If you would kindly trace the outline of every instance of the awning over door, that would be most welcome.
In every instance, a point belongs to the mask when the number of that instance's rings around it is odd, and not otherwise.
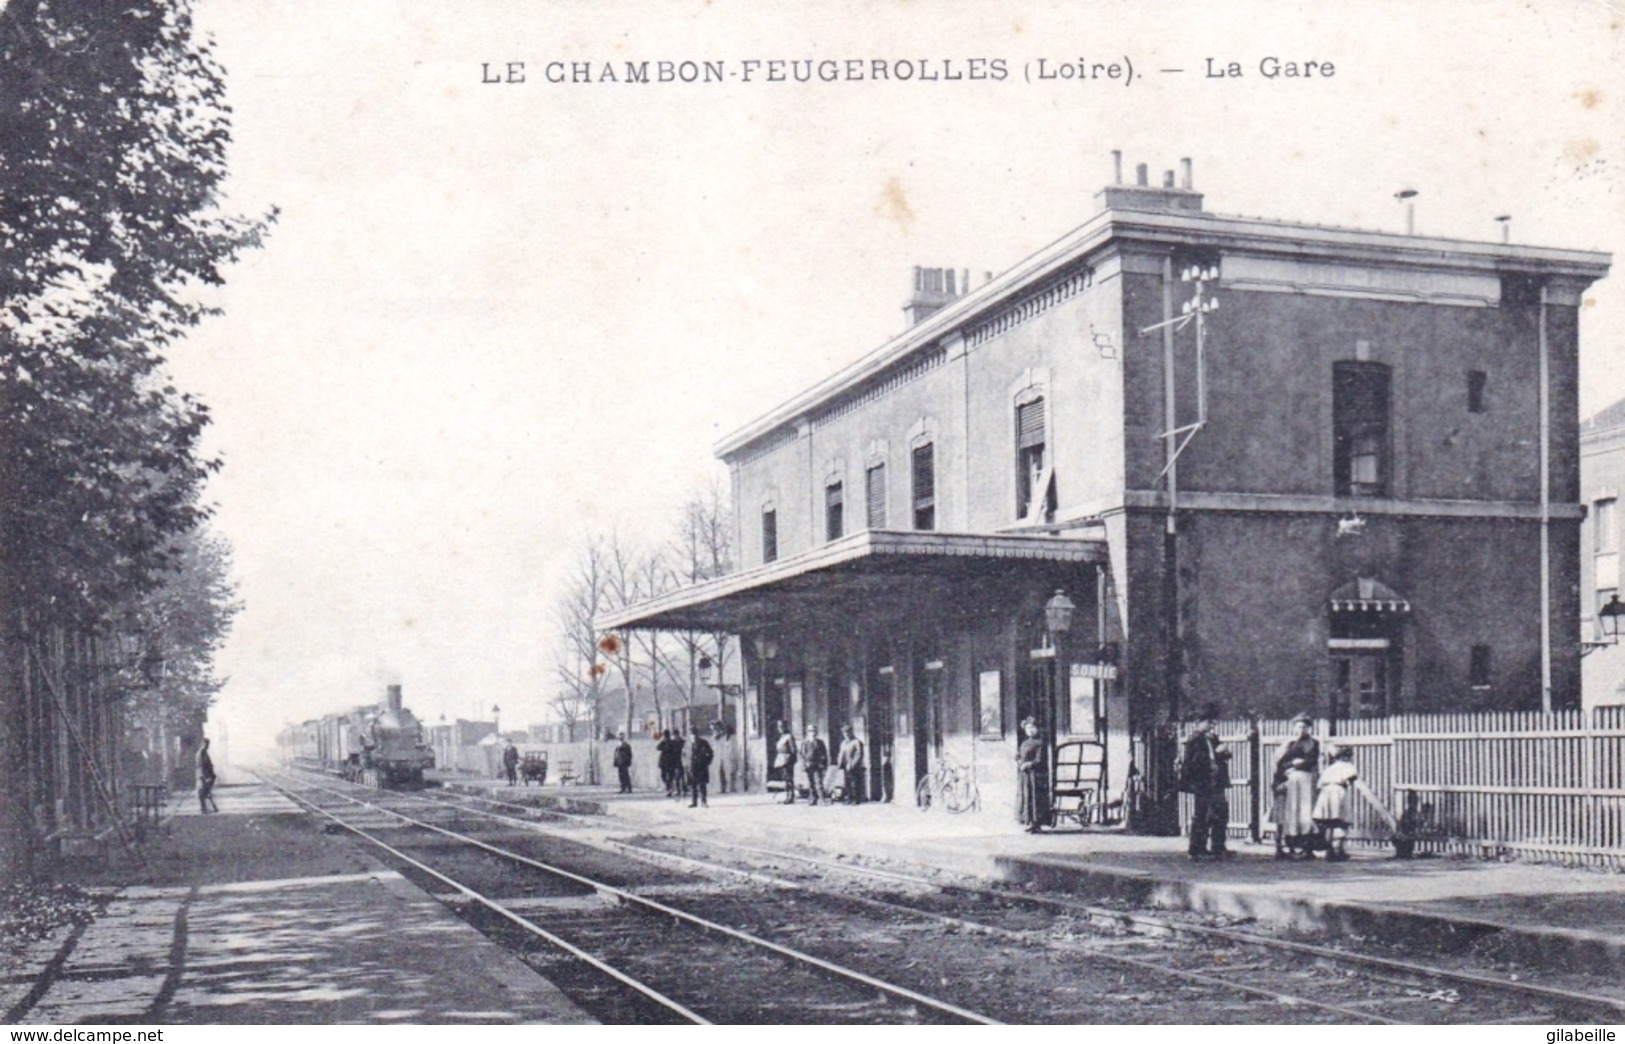
[[[686,588],[600,617],[596,623],[601,630],[685,630],[744,633],[773,629],[833,612],[856,613],[888,599],[908,599],[939,589],[973,595],[976,582],[1016,584],[1055,583],[1071,569],[1104,565],[1108,556],[1104,539],[1021,534],[991,535],[912,531],[866,530],[786,559]]]
[[[1373,578],[1358,578],[1333,592],[1330,600],[1332,612],[1386,612],[1407,613],[1411,611],[1410,603],[1383,583]]]

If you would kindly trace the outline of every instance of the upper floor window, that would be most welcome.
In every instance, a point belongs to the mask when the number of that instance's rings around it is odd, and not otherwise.
[[[1609,497],[1594,501],[1593,525],[1594,551],[1601,553],[1617,550],[1617,529],[1616,498]]]
[[[935,521],[934,444],[926,443],[913,449],[911,459],[913,526],[915,530],[934,530]]]
[[[867,524],[869,529],[884,529],[887,522],[885,463],[877,463],[866,469],[866,504]]]
[[[1467,375],[1468,409],[1470,413],[1483,413],[1487,412],[1486,398],[1487,372],[1479,370],[1468,370]]]
[[[1046,447],[1046,400],[1040,397],[1016,406],[1017,460],[1017,518],[1041,521],[1054,511],[1053,472]]]
[[[775,508],[767,507],[762,511],[762,560],[764,564],[775,561],[778,556],[776,513]]]
[[[1475,689],[1484,689],[1492,687],[1492,647],[1487,645],[1473,645],[1470,650],[1469,673],[1469,685]]]
[[[826,541],[838,540],[843,534],[843,486],[839,480],[826,485],[825,507],[826,513]]]
[[[1363,362],[1340,362],[1334,364],[1333,412],[1335,493],[1342,496],[1384,497],[1389,495],[1390,475],[1390,451],[1389,368],[1382,364]]]

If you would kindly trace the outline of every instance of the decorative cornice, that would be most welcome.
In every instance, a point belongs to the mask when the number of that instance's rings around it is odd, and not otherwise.
[[[1346,264],[1369,264],[1435,272],[1477,274],[1520,273],[1562,279],[1567,287],[1582,286],[1605,276],[1612,259],[1607,253],[1396,234],[1201,213],[1163,213],[1108,210],[1037,252],[983,286],[960,297],[890,341],[741,428],[717,444],[716,455],[730,459],[783,424],[808,415],[923,349],[943,350],[938,341],[994,320],[1002,309],[1020,306],[1024,293],[1035,290],[1073,264],[1125,243],[1161,252],[1184,247],[1267,258],[1315,259]]]

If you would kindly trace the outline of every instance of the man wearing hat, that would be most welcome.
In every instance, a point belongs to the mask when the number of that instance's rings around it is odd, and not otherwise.
[[[1229,816],[1227,794],[1231,754],[1220,743],[1217,733],[1217,709],[1210,704],[1204,711],[1203,719],[1186,742],[1181,757],[1180,787],[1192,794],[1194,807],[1190,825],[1188,852],[1191,859],[1224,858],[1229,855],[1226,840]]]

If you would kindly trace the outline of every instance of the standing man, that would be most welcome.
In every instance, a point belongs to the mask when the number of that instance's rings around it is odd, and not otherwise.
[[[733,745],[728,736],[726,723],[719,719],[711,723],[712,736],[711,745],[718,756],[716,760],[719,793],[728,793],[731,785],[738,786],[737,769],[733,764]]]
[[[1181,757],[1180,787],[1193,795],[1194,808],[1189,830],[1189,857],[1194,860],[1209,858],[1221,859],[1228,856],[1226,837],[1229,818],[1227,795],[1231,754],[1224,749],[1217,736],[1217,711],[1210,706],[1204,713],[1204,719],[1184,745]]]
[[[696,730],[691,744],[688,779],[692,797],[690,807],[708,806],[707,795],[711,766],[714,755],[712,746],[702,733]]]
[[[199,748],[196,761],[197,787],[201,814],[217,813],[219,810],[212,796],[212,791],[216,781],[216,772],[209,752],[210,740],[204,737]]]
[[[512,786],[518,785],[518,766],[520,758],[517,749],[512,740],[507,740],[502,755],[502,762],[507,785]]]
[[[794,738],[785,722],[781,721],[777,723],[779,735],[775,745],[775,754],[773,766],[784,784],[785,794],[784,803],[789,804],[795,803],[796,783],[794,774],[797,757],[796,744]]]
[[[618,736],[618,743],[612,755],[612,763],[617,773],[619,784],[619,794],[630,794],[632,790],[630,773],[633,757],[632,748],[628,741],[625,731],[621,731]]]
[[[844,739],[840,746],[838,756],[838,764],[844,775],[844,795],[847,803],[855,805],[862,802],[864,783],[863,777],[866,751],[863,741],[855,735],[854,725],[849,724],[843,727]]]
[[[819,735],[816,727],[809,727],[801,746],[801,763],[807,779],[811,804],[816,806],[823,795],[823,778],[830,764],[828,747]]]
[[[668,797],[673,796],[675,781],[674,754],[671,730],[661,731],[659,740],[656,745],[658,769]]]

